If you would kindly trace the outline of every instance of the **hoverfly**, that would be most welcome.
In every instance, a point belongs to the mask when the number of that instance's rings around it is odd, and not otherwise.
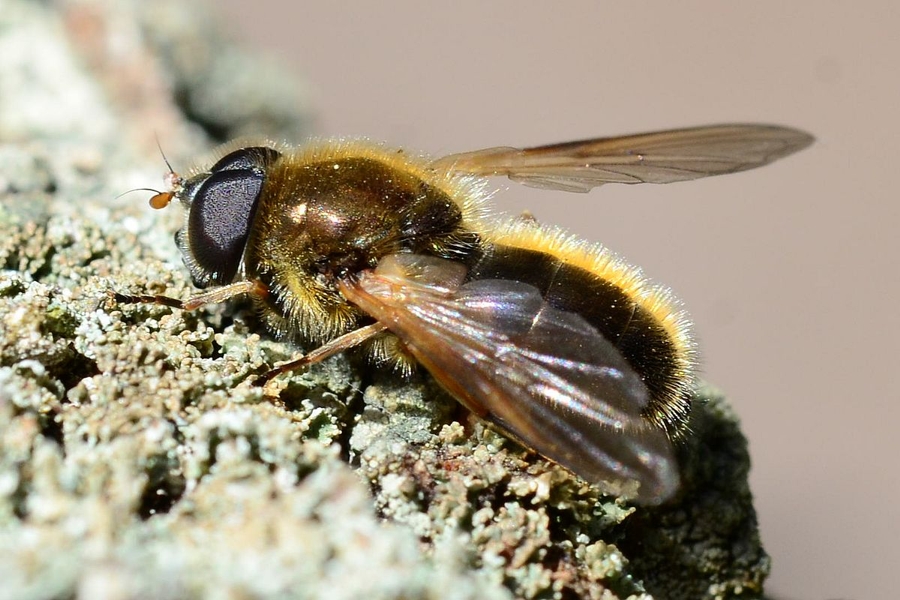
[[[363,140],[316,140],[298,147],[277,143],[232,143],[218,150],[213,161],[181,178],[170,167],[169,188],[150,199],[156,209],[177,198],[186,210],[185,224],[175,237],[196,287],[206,289],[184,301],[163,296],[114,295],[122,302],[156,302],[189,310],[245,295],[253,300],[270,332],[317,345],[319,349],[273,368],[261,381],[359,345],[377,362],[407,372],[419,362],[461,403],[514,439],[591,482],[642,503],[662,503],[676,492],[679,480],[672,441],[683,428],[689,411],[696,352],[688,319],[668,289],[652,283],[605,248],[577,240],[559,230],[520,218],[502,224],[483,217],[487,177],[502,175],[531,186],[583,193],[605,183],[667,183],[741,171],[761,166],[806,147],[814,139],[803,131],[772,125],[728,124],[572,142],[524,149],[496,147],[431,160]]]

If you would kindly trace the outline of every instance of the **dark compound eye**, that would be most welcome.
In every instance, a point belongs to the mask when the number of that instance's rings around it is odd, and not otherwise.
[[[197,191],[192,202],[188,219],[187,230],[190,253],[195,264],[194,273],[195,279],[204,286],[211,284],[224,284],[232,281],[237,271],[249,234],[264,179],[264,172],[258,169],[248,170],[225,170],[211,174]]]
[[[178,232],[177,241],[184,254],[195,284],[200,287],[230,283],[235,277],[250,233],[256,208],[267,170],[280,156],[279,152],[269,147],[255,146],[234,150],[218,160],[207,173],[199,174],[184,182],[180,199],[189,211],[186,228]]]
[[[262,147],[248,147],[234,151],[224,156],[211,167],[210,172],[215,173],[223,171],[242,170],[263,169],[268,165],[274,162],[281,154],[272,148]]]

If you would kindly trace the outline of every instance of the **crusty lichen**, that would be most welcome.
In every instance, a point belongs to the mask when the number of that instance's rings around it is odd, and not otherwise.
[[[67,44],[96,53],[103,26],[86,37],[77,29],[115,11],[116,26],[152,27],[156,46],[177,19],[140,17],[140,3],[59,2],[64,20],[46,4],[10,0],[0,15],[0,51],[29,33],[30,52],[43,57],[27,71],[15,52],[0,52],[0,81],[19,81],[31,90],[1,87],[0,139],[21,141],[0,143],[0,593],[9,597],[154,598],[220,597],[309,598],[721,598],[758,596],[769,564],[760,544],[746,480],[747,452],[735,418],[717,392],[698,391],[693,432],[680,449],[686,488],[673,506],[637,509],[612,498],[513,443],[470,416],[423,373],[405,381],[340,356],[277,380],[268,391],[249,384],[253,377],[297,349],[263,335],[247,307],[211,307],[191,313],[153,305],[118,305],[109,301],[108,289],[186,296],[192,291],[170,236],[181,220],[176,210],[153,214],[139,199],[115,198],[128,185],[152,185],[160,166],[142,158],[149,111],[165,117],[175,139],[198,140],[213,117],[196,121],[168,96],[165,69],[179,69],[176,44],[224,44],[175,32],[169,58],[159,62],[138,36],[123,50],[140,69],[142,90],[158,94],[139,107],[128,105],[128,73],[109,76],[110,62],[60,54]],[[50,123],[34,119],[41,110],[55,112]],[[185,19],[193,18],[173,3],[162,3]],[[170,76],[186,87],[193,79],[175,73]],[[289,105],[282,85],[277,107]],[[71,104],[58,90],[74,90]]]

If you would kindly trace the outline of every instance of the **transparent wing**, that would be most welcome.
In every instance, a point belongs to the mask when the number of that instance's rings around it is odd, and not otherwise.
[[[354,283],[342,283],[342,291],[354,303],[388,327],[445,388],[469,408],[527,446],[594,483],[605,485],[608,492],[629,496],[642,503],[658,503],[670,497],[679,486],[672,445],[664,432],[648,424],[640,415],[649,402],[647,388],[616,348],[580,316],[549,307],[536,288],[519,282],[502,280],[478,280],[456,287],[442,268],[457,269],[458,264],[429,257],[397,255],[384,259],[375,272],[366,272]]]
[[[742,171],[762,166],[802,149],[812,143],[814,138],[803,131],[779,126],[754,124],[725,124],[587,140],[521,149],[509,147],[498,147],[447,156],[431,163],[434,168],[484,175],[503,175],[529,186],[583,192],[606,183],[668,183]]]

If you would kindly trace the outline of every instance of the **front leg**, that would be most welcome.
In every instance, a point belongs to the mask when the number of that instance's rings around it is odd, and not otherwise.
[[[254,280],[246,280],[210,289],[196,294],[184,300],[162,295],[135,295],[123,294],[112,290],[108,292],[109,298],[116,303],[131,304],[143,303],[164,305],[189,311],[195,310],[207,304],[218,304],[242,295],[249,295],[259,298],[263,298],[268,295],[268,290],[261,282]]]

